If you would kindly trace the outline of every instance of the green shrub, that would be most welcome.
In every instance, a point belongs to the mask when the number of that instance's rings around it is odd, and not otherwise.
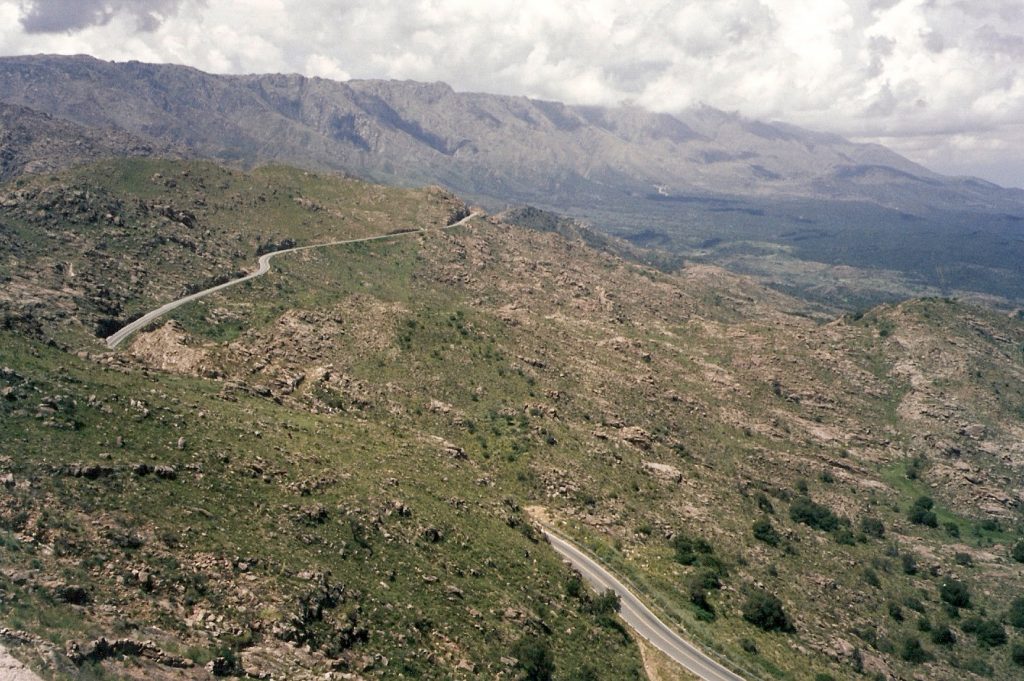
[[[1024,563],[1024,540],[1019,540],[1013,547],[1011,551],[1011,556],[1015,561],[1019,562]]]
[[[766,631],[774,631],[791,632],[795,630],[790,619],[784,610],[782,602],[776,597],[760,589],[750,589],[747,598],[742,607],[743,618],[750,623]]]
[[[920,496],[914,503],[908,512],[908,519],[913,523],[934,528],[938,526],[938,520],[936,514],[931,510],[935,504],[929,496]]]
[[[1003,626],[999,623],[992,620],[979,620],[973,628],[973,633],[979,642],[984,646],[993,647],[1004,645],[1007,643],[1007,635]]]
[[[851,530],[846,527],[839,527],[833,534],[834,539],[838,544],[845,545],[855,545],[855,538]]]
[[[696,563],[700,555],[707,555],[712,553],[713,549],[709,543],[700,538],[692,538],[682,533],[680,533],[673,538],[672,545],[675,552],[675,558],[678,563],[685,565],[692,565]]]
[[[904,553],[901,556],[901,563],[903,572],[908,575],[915,575],[918,571],[918,567],[915,559],[912,554]]]
[[[805,524],[815,529],[826,531],[834,531],[839,525],[839,519],[829,508],[812,501],[809,497],[803,496],[795,499],[790,507],[790,516],[793,521]]]
[[[1007,616],[1007,620],[1009,624],[1017,628],[1024,629],[1024,597],[1018,596],[1012,600],[1009,609]]]
[[[880,588],[880,582],[876,572],[870,568],[866,568],[863,574],[865,582],[871,586],[876,588]]]
[[[971,607],[971,602],[969,590],[963,583],[951,579],[941,583],[939,587],[939,593],[941,600],[956,608],[967,608]]]
[[[904,620],[902,609],[900,605],[891,601],[888,605],[888,612],[890,617],[895,620],[900,622]]]
[[[548,642],[544,639],[534,636],[525,636],[517,641],[512,647],[511,654],[518,661],[517,665],[525,674],[525,681],[551,681],[555,670],[555,661]]]
[[[753,534],[755,538],[771,546],[778,546],[781,541],[781,536],[767,517],[762,517],[755,521],[753,525]]]
[[[948,535],[953,538],[960,538],[960,531],[959,526],[956,522],[948,521],[943,526]]]
[[[1011,649],[1010,657],[1012,662],[1019,666],[1024,666],[1024,644],[1018,643],[1014,643]]]
[[[866,535],[873,538],[880,539],[884,537],[885,531],[883,522],[879,519],[873,517],[865,516],[861,518],[860,525],[861,531]]]
[[[931,640],[934,644],[946,646],[953,645],[956,641],[956,637],[950,628],[944,623],[933,628],[930,636]]]
[[[973,566],[973,561],[971,555],[967,553],[963,552],[957,552],[955,555],[955,562],[959,565],[968,567]]]
[[[928,660],[930,656],[916,637],[908,636],[904,640],[900,650],[900,657],[904,660],[913,664],[919,664]]]

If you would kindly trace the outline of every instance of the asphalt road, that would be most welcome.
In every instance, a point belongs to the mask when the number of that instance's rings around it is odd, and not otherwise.
[[[599,591],[612,590],[620,597],[620,616],[638,634],[689,671],[707,681],[744,681],[742,677],[734,673],[711,658],[678,635],[645,606],[622,582],[573,544],[545,528],[544,533],[553,548],[570,562],[582,575],[586,581]]]
[[[281,255],[310,249],[388,239],[393,239],[421,233],[425,230],[412,230],[407,232],[401,232],[368,237],[301,246],[267,253],[259,257],[257,270],[242,277],[186,296],[166,304],[147,313],[138,319],[126,325],[104,340],[109,348],[113,349],[134,333],[160,317],[185,304],[204,297],[216,292],[266,274],[270,269],[270,259]],[[481,213],[473,213],[456,222],[439,229],[449,229],[459,226]]]

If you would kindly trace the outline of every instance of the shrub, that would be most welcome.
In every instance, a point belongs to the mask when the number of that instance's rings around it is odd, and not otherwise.
[[[760,510],[769,514],[774,514],[774,508],[771,502],[763,492],[759,492],[756,498],[756,502]]]
[[[960,532],[959,525],[952,521],[944,523],[943,527],[949,536],[953,538],[960,538]]]
[[[975,636],[982,645],[992,647],[1004,645],[1007,643],[1007,635],[1003,626],[999,623],[992,620],[980,620],[976,625],[973,632]]]
[[[871,586],[876,588],[880,587],[880,582],[876,572],[870,568],[866,568],[863,574],[865,582]]]
[[[1024,644],[1018,643],[1014,643],[1012,647],[1010,656],[1012,661],[1019,666],[1024,666]]]
[[[936,514],[931,510],[935,504],[929,496],[920,496],[914,503],[908,512],[908,519],[913,523],[933,528],[938,526],[938,520]]]
[[[1008,623],[1017,628],[1024,629],[1024,597],[1018,596],[1012,600],[1010,606],[1007,617]]]
[[[775,631],[790,632],[794,631],[793,624],[784,610],[782,602],[776,597],[760,589],[751,589],[748,593],[747,598],[742,608],[743,619],[765,631]]]
[[[839,527],[833,534],[835,540],[838,544],[845,545],[855,545],[855,538],[851,530],[846,527]]]
[[[971,607],[970,593],[967,587],[962,583],[955,580],[948,580],[941,583],[939,589],[939,593],[941,600],[956,608],[967,608]]]
[[[1011,556],[1015,561],[1019,562],[1024,563],[1024,540],[1019,540],[1013,547],[1011,551]]]
[[[692,565],[698,561],[699,554],[711,554],[713,550],[710,544],[701,538],[692,538],[684,534],[680,533],[673,538],[672,545],[675,551],[675,558],[678,563],[685,565]]]
[[[901,556],[901,561],[903,572],[908,575],[915,575],[918,571],[918,569],[915,558],[910,553],[903,553]]]
[[[527,636],[514,643],[512,650],[512,656],[518,661],[517,665],[525,674],[526,681],[550,681],[555,671],[555,665],[554,658],[549,645],[546,640],[535,636]]]
[[[928,660],[931,656],[923,648],[919,640],[915,637],[909,636],[904,640],[900,650],[900,657],[904,660],[913,664],[919,664]]]
[[[963,552],[957,552],[955,555],[955,562],[959,565],[968,567],[973,566],[973,561],[971,555],[967,553]]]
[[[948,646],[953,645],[956,641],[956,637],[950,628],[946,624],[941,624],[932,629],[930,638],[933,643],[939,645]]]
[[[831,510],[824,506],[812,501],[809,497],[803,496],[794,500],[790,507],[790,516],[793,521],[805,524],[815,529],[826,531],[834,531],[839,525],[839,519]]]
[[[764,517],[755,521],[753,525],[753,534],[755,538],[771,546],[778,546],[781,541],[781,537],[768,518]]]
[[[878,539],[883,538],[885,532],[883,522],[877,518],[866,516],[861,518],[860,526],[861,530],[865,535]]]
[[[901,622],[904,618],[901,606],[893,601],[888,604],[888,612],[890,617],[895,620]]]

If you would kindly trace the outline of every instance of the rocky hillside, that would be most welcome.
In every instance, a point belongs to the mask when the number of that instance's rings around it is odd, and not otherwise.
[[[186,153],[185,146],[135,136],[117,128],[87,127],[26,108],[0,103],[0,182],[25,174],[37,174],[50,172],[86,162],[112,157],[152,156],[181,157]]]
[[[717,268],[693,264],[671,274],[594,248],[568,226],[529,211],[510,216],[532,227],[481,218],[455,230],[283,256],[269,275],[184,308],[112,354],[92,335],[97,309],[76,282],[81,271],[100,280],[135,263],[152,269],[137,290],[110,289],[125,315],[136,295],[155,303],[218,266],[240,267],[258,244],[443,223],[461,206],[439,191],[406,192],[279,168],[248,175],[204,163],[117,162],[24,183],[15,205],[3,208],[4,277],[32,294],[7,301],[3,334],[0,475],[8,492],[0,504],[4,562],[0,567],[6,642],[16,654],[57,674],[176,679],[243,674],[281,678],[523,678],[554,662],[554,679],[637,678],[645,672],[640,655],[604,600],[592,597],[538,537],[533,521],[544,517],[638,585],[663,616],[718,651],[751,678],[1017,679],[1024,661],[1024,553],[1019,482],[1024,464],[1024,323],[1018,318],[940,298],[922,299],[828,320],[809,315],[806,304]],[[169,239],[155,252],[147,243],[175,232],[215,235],[194,252]],[[115,235],[125,244],[114,266],[82,249]],[[62,197],[78,202],[116,218],[77,219]],[[194,211],[194,219],[159,219],[150,204]],[[30,222],[67,210],[68,216],[45,230]],[[261,214],[293,219],[258,223]]]
[[[344,171],[403,186],[439,183],[494,208],[524,202],[583,217],[642,245],[658,245],[760,276],[779,287],[815,297],[823,281],[841,283],[830,299],[854,307],[868,301],[925,293],[994,295],[1011,304],[1024,300],[1020,267],[1024,191],[1003,189],[975,179],[941,177],[879,146],[859,144],[782,124],[760,122],[704,107],[673,116],[629,108],[574,107],[552,102],[454,91],[442,83],[366,81],[337,82],[294,75],[215,76],[181,66],[102,62],[88,57],[33,56],[0,59],[0,99],[89,126],[111,126],[138,135],[183,144],[196,154],[250,165],[271,161]],[[855,267],[864,274],[857,279],[827,270],[829,266]],[[817,267],[815,282],[806,282],[805,268]]]

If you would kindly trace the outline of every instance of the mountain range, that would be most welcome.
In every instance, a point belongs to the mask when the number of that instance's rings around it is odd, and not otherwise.
[[[0,100],[91,128],[121,131],[153,145],[249,166],[273,162],[346,172],[372,180],[402,185],[441,184],[491,209],[527,203],[589,220],[597,227],[645,246],[655,246],[761,277],[764,282],[842,307],[930,292],[984,298],[989,302],[1014,306],[1024,298],[1024,190],[1002,188],[978,179],[941,176],[883,147],[703,107],[672,115],[628,107],[573,106],[528,98],[457,92],[444,83],[362,80],[343,82],[292,75],[216,76],[183,66],[107,62],[84,56],[27,56],[0,59]]]

